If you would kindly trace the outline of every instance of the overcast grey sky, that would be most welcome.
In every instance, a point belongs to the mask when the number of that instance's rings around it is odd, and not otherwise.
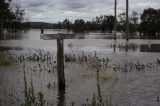
[[[30,21],[35,21],[50,22],[54,23],[55,22],[61,21],[67,18],[68,19],[72,20],[72,21],[78,18],[81,18],[85,20],[90,20],[95,17],[101,15],[113,15],[114,13],[114,0],[13,0],[14,4],[17,4],[24,8],[26,12],[26,16],[28,17]],[[160,8],[160,0],[129,0],[129,4],[130,14],[133,10],[140,13],[144,10],[143,9],[151,7],[154,8]],[[117,0],[118,2],[117,9],[118,7],[118,13],[126,11],[125,10],[125,1],[127,0]]]

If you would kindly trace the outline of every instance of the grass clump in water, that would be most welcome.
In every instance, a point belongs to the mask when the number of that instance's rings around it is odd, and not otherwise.
[[[0,62],[1,67],[2,66],[6,66],[14,64],[13,63],[13,61],[10,61],[5,59],[1,59]]]
[[[110,70],[106,71],[101,71],[99,72],[99,76],[100,80],[110,80],[111,79],[117,81],[119,79],[117,75],[114,71]]]
[[[99,79],[102,81],[111,80],[115,80],[115,81],[119,80],[117,73],[112,70],[99,70]],[[91,69],[93,70],[82,70],[80,74],[82,77],[94,77],[97,73],[95,69]]]
[[[29,88],[28,86],[25,73],[25,63],[23,67],[24,73],[24,89],[25,103],[22,103],[21,106],[47,106],[45,105],[46,101],[42,92],[38,92],[36,95],[34,91],[32,77],[31,80],[31,85]]]

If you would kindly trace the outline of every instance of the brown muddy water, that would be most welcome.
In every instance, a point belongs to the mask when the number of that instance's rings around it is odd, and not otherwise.
[[[105,39],[98,39],[94,36],[110,36],[110,35],[98,33],[92,33],[84,35],[86,39],[68,39],[64,40],[65,62],[66,91],[59,91],[57,85],[56,53],[57,49],[56,40],[44,40],[40,39],[40,30],[30,30],[30,31],[16,35],[12,38],[3,36],[3,40],[0,41],[0,106],[19,106],[26,103],[26,100],[31,100],[33,104],[33,99],[35,99],[35,103],[41,103],[47,106],[104,106],[127,106],[160,106],[160,102],[159,98],[160,94],[160,40],[143,40],[135,39],[129,41],[128,46],[124,39],[118,39],[115,46],[113,40]],[[63,32],[65,31],[53,30],[46,30],[46,33],[52,33]],[[44,99],[38,100],[40,92],[42,95]]]

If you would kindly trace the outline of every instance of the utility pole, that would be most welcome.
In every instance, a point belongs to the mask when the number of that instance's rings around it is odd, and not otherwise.
[[[128,13],[128,9],[129,5],[128,0],[126,0],[126,41],[130,40],[129,39],[129,22]]]
[[[0,19],[0,32],[4,31],[3,30],[3,22],[1,17]]]
[[[115,9],[114,7],[115,13],[114,11],[115,15],[114,13],[115,18],[114,21],[114,41],[116,41],[116,36],[117,24],[117,0],[115,0]]]

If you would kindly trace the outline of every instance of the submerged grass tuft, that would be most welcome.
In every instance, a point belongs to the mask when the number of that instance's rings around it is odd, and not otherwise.
[[[99,76],[100,80],[118,80],[119,79],[117,75],[114,71],[110,70],[106,71],[101,71],[99,72]]]
[[[0,61],[0,65],[5,66],[11,65],[15,62],[11,61],[5,59],[1,59]]]
[[[99,79],[102,81],[111,80],[115,80],[115,81],[119,80],[117,73],[112,70],[99,70]],[[97,73],[95,69],[91,69],[93,70],[82,70],[80,74],[81,76],[86,78],[87,77],[94,77],[96,74]]]

